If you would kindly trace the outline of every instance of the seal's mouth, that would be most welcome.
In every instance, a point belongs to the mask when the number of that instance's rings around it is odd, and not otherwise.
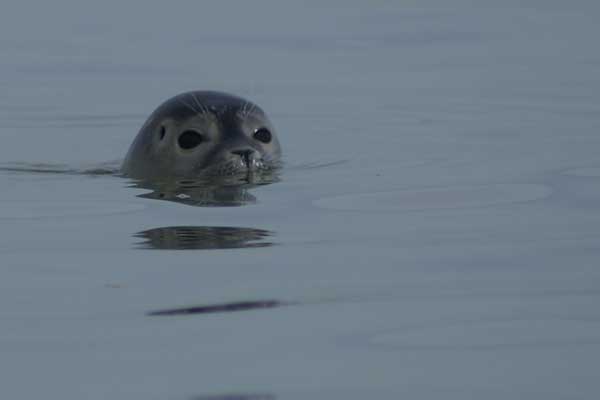
[[[261,159],[246,157],[241,157],[234,160],[230,160],[216,164],[202,170],[200,175],[219,176],[229,176],[245,174],[250,174],[261,171],[272,169],[270,166]]]

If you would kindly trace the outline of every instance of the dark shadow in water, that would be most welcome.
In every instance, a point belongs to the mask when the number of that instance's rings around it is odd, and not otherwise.
[[[233,207],[256,203],[256,197],[249,193],[250,189],[280,181],[277,170],[273,170],[244,175],[225,177],[207,177],[193,180],[163,181],[134,181],[132,187],[146,189],[150,192],[138,195],[138,197],[175,202],[192,206],[207,207]]]
[[[275,400],[276,396],[269,394],[252,394],[232,393],[227,394],[213,395],[203,395],[190,398],[190,400]]]
[[[275,233],[265,230],[252,228],[234,227],[187,226],[173,226],[156,228],[136,233],[134,237],[145,239],[136,245],[140,248],[149,249],[174,250],[193,250],[216,249],[226,249],[247,248],[268,247],[274,245],[267,238],[272,237]]]
[[[215,304],[196,306],[185,307],[153,311],[146,314],[149,316],[176,316],[198,314],[202,314],[223,313],[245,311],[260,309],[266,309],[284,306],[291,304],[275,300],[257,300],[255,301],[244,301],[228,303]]]

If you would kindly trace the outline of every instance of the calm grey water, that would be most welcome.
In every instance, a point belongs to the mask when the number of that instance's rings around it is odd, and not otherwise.
[[[406,1],[250,2],[126,2],[5,4],[0,15],[0,162],[4,166],[84,168],[120,160],[147,115],[167,97],[192,89],[224,90],[250,98],[266,109],[279,131],[286,164],[279,182],[245,190],[237,207],[202,207],[182,201],[164,201],[121,177],[0,171],[0,397],[14,399],[194,399],[227,400],[408,398],[413,399],[593,399],[600,395],[600,154],[600,54],[598,50],[600,7],[595,1]]]

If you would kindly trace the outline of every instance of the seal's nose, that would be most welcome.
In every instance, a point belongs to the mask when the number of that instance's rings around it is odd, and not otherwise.
[[[250,161],[252,157],[255,152],[253,149],[240,149],[236,150],[232,150],[231,153],[240,156],[241,158],[245,163],[245,164],[249,165]]]
[[[251,149],[242,149],[240,150],[234,150],[230,152],[232,153],[239,156],[243,158],[247,158],[255,151]]]

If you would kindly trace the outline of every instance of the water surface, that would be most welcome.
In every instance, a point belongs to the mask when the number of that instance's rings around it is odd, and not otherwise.
[[[600,392],[597,363],[600,356],[600,156],[600,54],[598,50],[600,6],[591,1],[470,2],[419,1],[377,2],[342,1],[286,3],[265,0],[256,2],[96,3],[7,4],[0,16],[0,164],[0,369],[2,398],[123,399],[293,399],[438,398],[533,399],[596,398]],[[266,184],[204,190],[196,185],[151,187],[112,174],[148,114],[167,97],[193,89],[223,90],[250,98],[266,110],[278,129],[286,164],[278,178]]]

